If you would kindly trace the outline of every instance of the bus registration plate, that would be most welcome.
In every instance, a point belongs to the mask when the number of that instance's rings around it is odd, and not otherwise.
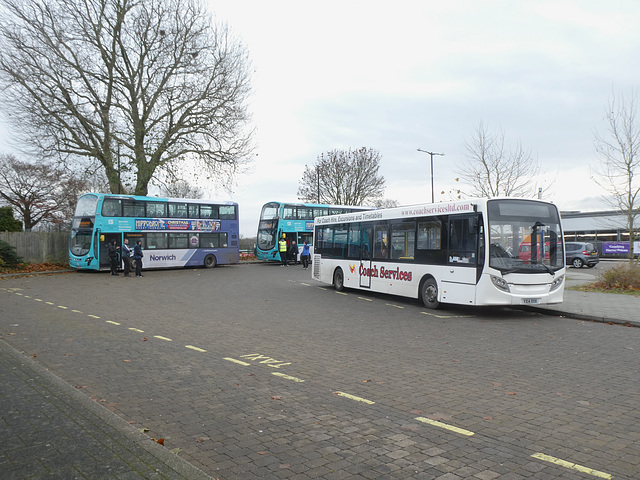
[[[540,298],[524,298],[520,301],[524,304],[539,304],[540,302]]]

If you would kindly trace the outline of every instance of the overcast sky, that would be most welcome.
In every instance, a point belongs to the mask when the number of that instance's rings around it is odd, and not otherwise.
[[[591,177],[595,156],[594,131],[605,132],[604,111],[613,91],[628,94],[640,85],[640,2],[630,1],[441,1],[317,1],[211,0],[211,7],[217,21],[225,22],[247,48],[253,64],[253,94],[250,107],[257,132],[255,162],[251,174],[241,176],[231,197],[241,205],[241,235],[254,237],[261,205],[270,200],[297,201],[298,182],[306,164],[313,164],[319,155],[327,150],[370,147],[382,154],[381,172],[387,181],[385,197],[406,204],[425,202],[431,199],[429,157],[416,149],[445,153],[445,157],[434,157],[435,201],[449,200],[449,191],[455,187],[456,169],[465,156],[464,146],[482,121],[490,132],[503,131],[508,145],[519,142],[534,155],[548,176],[542,184],[544,198],[555,202],[563,210],[604,208],[598,199],[599,191]]]

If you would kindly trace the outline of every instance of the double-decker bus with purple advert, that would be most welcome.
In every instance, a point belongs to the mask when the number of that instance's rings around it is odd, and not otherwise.
[[[198,266],[210,267],[239,263],[239,224],[237,203],[195,199],[182,199],[113,194],[87,193],[79,198],[72,223],[69,246],[69,263],[72,268],[83,270],[109,270],[109,260],[106,246],[114,240],[120,248],[126,238],[131,248],[140,240],[144,253],[144,269]]]

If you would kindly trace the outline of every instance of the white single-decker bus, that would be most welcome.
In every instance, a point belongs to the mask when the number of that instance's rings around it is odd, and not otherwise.
[[[563,299],[565,271],[565,259],[560,215],[555,205],[544,201],[518,198],[493,198],[418,205],[315,218],[312,277],[320,282],[331,284],[339,291],[346,287],[421,299],[427,308],[437,308],[442,303],[469,305],[527,305],[560,303]]]

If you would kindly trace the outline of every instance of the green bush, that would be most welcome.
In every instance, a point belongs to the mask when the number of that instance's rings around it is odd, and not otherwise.
[[[23,259],[17,255],[15,247],[0,239],[0,266],[11,267],[18,265],[23,263]]]
[[[12,207],[7,206],[5,207],[0,207],[0,231],[17,232],[22,231],[22,222],[18,220],[14,219]]]
[[[626,263],[607,270],[600,274],[596,286],[600,288],[616,290],[640,290],[640,266],[634,263],[630,264]]]

